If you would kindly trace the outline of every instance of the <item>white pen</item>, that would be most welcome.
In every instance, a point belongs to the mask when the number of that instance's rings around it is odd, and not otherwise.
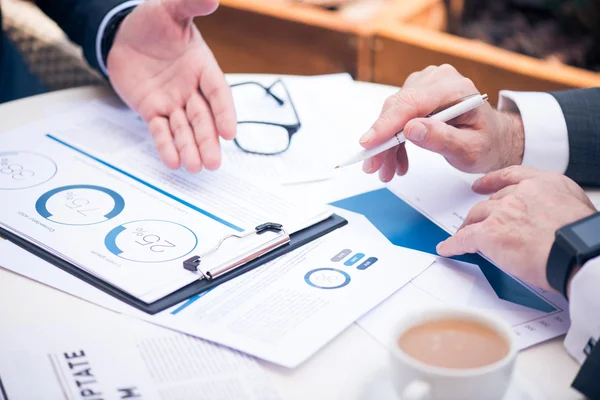
[[[487,94],[480,95],[476,94],[469,97],[455,104],[442,110],[438,112],[435,111],[427,117],[444,122],[449,121],[478,107],[488,100]],[[406,141],[403,131],[399,131],[387,141],[371,149],[365,149],[358,152],[338,164],[335,168],[340,168],[360,162],[372,157],[398,145]]]

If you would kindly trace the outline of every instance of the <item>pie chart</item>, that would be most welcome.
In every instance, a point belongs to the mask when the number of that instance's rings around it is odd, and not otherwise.
[[[313,287],[321,289],[337,289],[348,285],[351,280],[350,276],[346,272],[332,268],[320,268],[309,271],[304,278],[306,283]]]
[[[124,223],[114,228],[105,236],[105,246],[110,252],[119,257],[128,260],[143,263],[157,263],[176,260],[187,255],[195,249],[198,243],[197,237],[190,229],[183,225],[174,222],[161,220],[141,220]]]
[[[51,179],[57,173],[57,167],[53,160],[43,155],[37,153],[25,151],[14,151],[12,152],[0,152],[0,190],[15,190],[33,187],[43,183]]]
[[[54,222],[67,225],[91,225],[106,221],[118,215],[123,211],[125,204],[124,199],[116,192],[110,189],[103,187],[91,185],[71,185],[54,189],[47,192],[38,199],[36,203],[36,211],[43,217]]]

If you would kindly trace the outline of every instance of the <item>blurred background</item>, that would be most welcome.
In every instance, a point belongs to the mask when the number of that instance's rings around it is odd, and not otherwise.
[[[463,74],[471,78],[482,92],[488,92],[495,103],[499,89],[538,90],[544,91],[576,87],[600,86],[600,0],[222,0],[219,8],[213,15],[196,20],[198,27],[215,54],[225,73],[266,73],[307,75],[346,72],[360,80],[400,86],[410,73],[430,65],[452,64]],[[32,70],[54,90],[87,84],[102,84],[102,79],[85,66],[78,52],[51,21],[47,20],[30,2],[23,0],[0,0],[5,14],[6,29],[28,57]]]

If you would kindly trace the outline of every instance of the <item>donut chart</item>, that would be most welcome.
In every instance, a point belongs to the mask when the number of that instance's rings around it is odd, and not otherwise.
[[[340,270],[332,268],[320,268],[309,271],[304,278],[306,283],[311,286],[316,288],[329,290],[341,288],[346,286],[350,283],[351,279],[349,274]]]
[[[71,185],[56,188],[45,193],[38,199],[35,206],[38,213],[43,217],[49,220],[60,224],[71,225],[90,225],[100,223],[108,220],[120,214],[124,210],[125,202],[121,195],[110,189],[103,187],[92,185]]]
[[[105,247],[113,254],[121,258],[131,261],[143,263],[157,263],[176,260],[189,254],[198,244],[197,236],[188,228],[183,225],[169,221],[157,220],[141,220],[124,223],[112,229],[105,237]]]
[[[0,152],[0,190],[18,190],[33,187],[48,181],[57,173],[57,166],[53,160],[43,155],[37,153],[26,151],[14,151],[12,152]]]

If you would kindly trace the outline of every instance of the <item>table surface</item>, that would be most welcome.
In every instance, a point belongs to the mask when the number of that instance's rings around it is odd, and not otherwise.
[[[386,367],[388,362],[388,351],[357,324],[353,324],[307,362],[295,369],[291,370],[266,363],[263,364],[283,399],[347,399],[349,395],[360,390],[359,382],[364,382],[365,376]],[[5,327],[21,328],[36,324],[71,320],[76,317],[83,324],[94,324],[95,317],[102,313],[109,317],[118,317],[111,312],[0,268],[0,320]],[[576,362],[568,356],[562,344],[562,338],[558,338],[520,352],[516,367],[516,376],[535,385],[550,399],[583,399],[569,387],[578,369]],[[40,119],[44,117],[44,108],[81,100],[97,98],[112,95],[107,89],[95,88],[81,88],[47,94],[6,104],[0,106],[0,133]],[[288,190],[301,192],[303,188],[297,186]],[[599,193],[592,193],[595,200],[600,198]],[[338,184],[345,184],[342,179]]]

